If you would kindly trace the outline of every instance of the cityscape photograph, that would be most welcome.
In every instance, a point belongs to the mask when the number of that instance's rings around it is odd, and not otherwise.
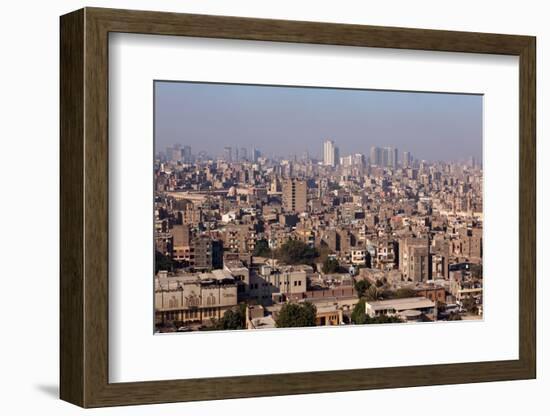
[[[166,81],[154,81],[154,332],[163,333],[362,325],[483,320],[483,114],[483,96],[475,94],[439,93],[333,88]]]

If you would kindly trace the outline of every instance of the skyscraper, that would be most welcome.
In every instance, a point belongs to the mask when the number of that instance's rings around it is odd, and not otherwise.
[[[241,147],[239,155],[240,155],[240,160],[243,161],[247,161],[248,159],[247,153],[247,149],[243,147]]]
[[[251,161],[255,163],[259,161],[258,160],[261,156],[261,152],[257,149],[254,146],[251,150]]]
[[[397,167],[398,159],[398,151],[396,148],[390,147],[385,147],[379,150],[381,150],[381,161],[380,165],[386,167],[391,167],[393,168]]]
[[[372,146],[370,152],[370,163],[371,165],[382,166],[382,149],[378,147],[374,146]]]
[[[383,167],[389,167],[396,168],[398,163],[398,149],[393,147],[387,147],[381,148],[373,146],[370,151],[370,164]]]
[[[363,154],[359,153],[354,154],[346,156],[341,158],[340,160],[340,164],[345,167],[352,167],[350,166],[359,167],[363,167],[364,165],[364,158]]]
[[[363,167],[365,163],[365,159],[363,154],[359,153],[357,153],[353,155],[353,162],[352,164],[357,167]]]
[[[398,149],[396,148],[390,147],[385,148],[385,149],[387,153],[387,164],[386,166],[394,168],[396,168],[398,163]]]
[[[175,163],[176,163],[182,159],[182,152],[181,145],[177,144],[176,144],[172,147],[168,147],[167,150],[167,156],[169,160]]]
[[[334,145],[334,141],[330,140],[325,140],[323,150],[323,158],[325,166],[331,166],[333,167],[337,165],[339,160],[339,152],[338,148]]]
[[[186,145],[181,149],[182,161],[185,163],[191,163],[192,161],[192,155],[191,146],[187,145]]]
[[[224,147],[224,157],[223,157],[226,162],[231,162],[232,160],[232,148],[228,146],[229,147]]]
[[[403,155],[402,165],[404,168],[408,168],[412,166],[412,156],[410,152],[404,150]]]
[[[306,211],[307,199],[307,185],[305,180],[291,179],[286,179],[283,183],[283,193],[282,198],[283,206],[284,210],[288,212],[299,213]]]

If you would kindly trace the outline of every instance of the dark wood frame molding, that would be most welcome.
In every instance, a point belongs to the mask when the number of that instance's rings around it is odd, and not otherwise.
[[[90,407],[345,391],[385,388],[527,379],[536,378],[536,170],[535,119],[536,101],[536,41],[534,37],[524,36],[308,22],[92,8],[85,8],[60,17],[60,56],[61,204],[60,225],[60,395],[62,399],[83,407]],[[520,70],[519,136],[520,174],[519,359],[517,360],[300,373],[127,383],[109,383],[108,371],[108,37],[109,32],[117,32],[357,46],[511,55],[519,56]]]

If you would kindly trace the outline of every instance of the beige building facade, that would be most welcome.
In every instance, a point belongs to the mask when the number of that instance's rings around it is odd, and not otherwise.
[[[216,270],[211,273],[196,273],[171,276],[161,272],[155,277],[155,316],[157,324],[164,324],[172,322],[203,324],[209,323],[211,319],[220,319],[225,312],[237,305],[237,285],[232,275],[226,271]]]
[[[282,201],[284,210],[288,212],[298,213],[305,212],[307,208],[307,186],[306,181],[295,179],[287,179],[283,181],[283,188]]]

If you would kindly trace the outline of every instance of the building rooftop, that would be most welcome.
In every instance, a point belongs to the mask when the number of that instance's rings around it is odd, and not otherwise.
[[[334,312],[338,311],[338,306],[333,304],[327,304],[325,305],[317,305],[316,308],[317,313],[325,313]]]
[[[239,260],[228,260],[224,262],[224,269],[230,272],[245,272],[249,269],[248,268],[244,266],[243,262]]]
[[[410,309],[428,308],[432,308],[436,305],[434,302],[424,297],[413,297],[409,298],[393,299],[388,300],[376,301],[370,301],[366,302],[370,307],[375,310],[388,309],[394,309],[398,311],[402,311]]]
[[[252,327],[252,329],[266,329],[275,328],[276,324],[272,316],[264,316],[266,317],[261,317],[252,319],[250,320]]]
[[[199,276],[201,280],[213,280],[211,279],[218,280],[233,279],[233,276],[230,271],[222,269],[215,269],[210,272],[204,273],[200,273]]]
[[[166,290],[175,289],[179,286],[187,284],[199,284],[203,285],[212,284],[227,284],[234,283],[234,276],[227,270],[216,269],[211,272],[205,273],[187,273],[174,275],[158,274],[155,280],[155,289],[158,290],[162,289]]]

